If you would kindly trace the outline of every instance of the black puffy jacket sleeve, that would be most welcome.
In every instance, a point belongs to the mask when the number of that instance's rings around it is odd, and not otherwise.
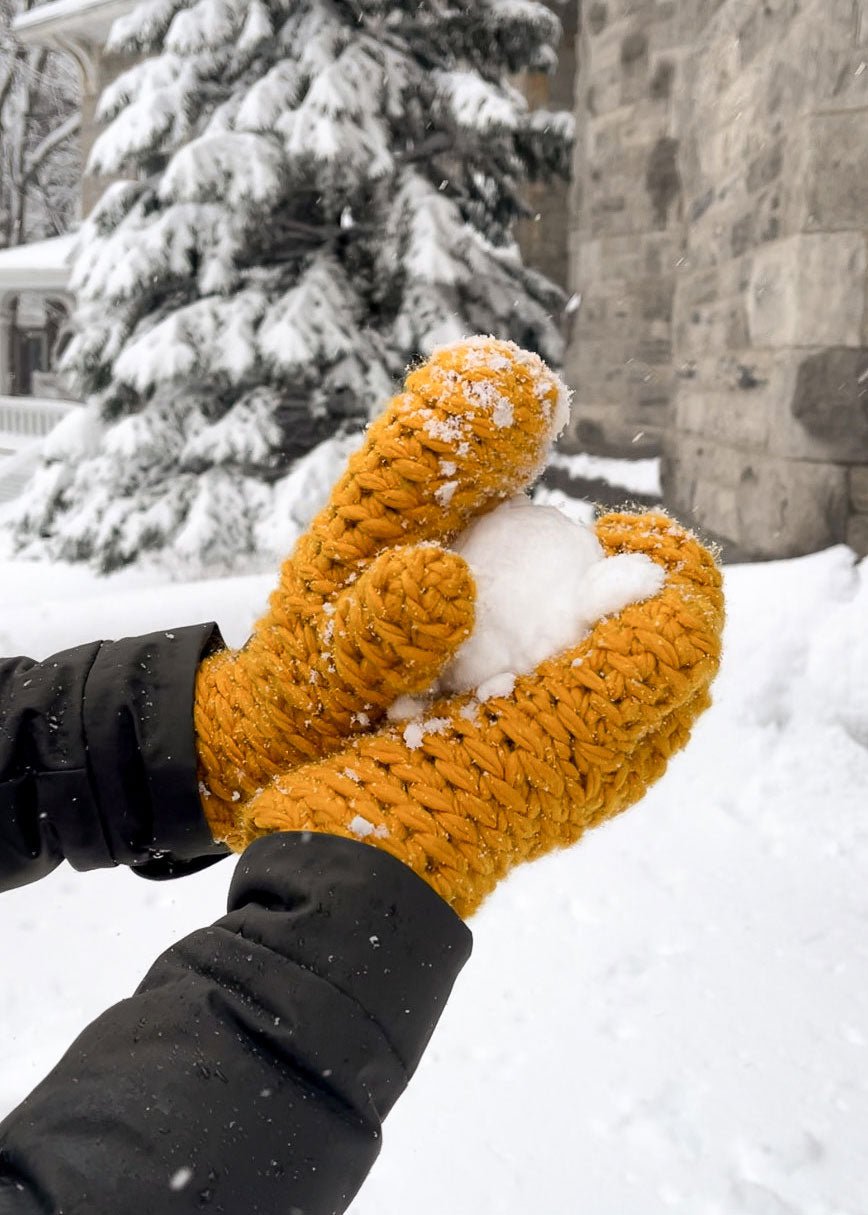
[[[0,660],[0,891],[36,880],[66,859],[79,870],[127,863],[148,877],[170,877],[199,868],[227,852],[213,843],[198,802],[192,709],[195,673],[202,655],[221,643],[215,625],[207,624],[113,642],[101,642],[70,649],[39,663],[25,658]]]
[[[345,1211],[380,1150],[380,1123],[413,1073],[470,947],[470,933],[448,906],[405,865],[367,844],[307,833],[285,833],[258,841],[241,857],[231,886],[228,917],[180,942],[158,959],[133,997],[108,1011],[80,1036],[53,1072],[0,1127],[0,1215],[146,1215],[207,1211],[217,1215],[334,1215]]]

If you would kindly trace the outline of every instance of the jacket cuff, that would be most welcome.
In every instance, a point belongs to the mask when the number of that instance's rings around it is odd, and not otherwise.
[[[407,866],[381,849],[340,837],[306,832],[279,833],[256,841],[242,854],[233,876],[228,899],[229,923],[246,914],[241,935],[283,953],[309,973],[328,976],[328,981],[376,1022],[402,1067],[405,1081],[414,1073],[457,976],[472,951],[471,931],[443,899]],[[389,1085],[374,1095],[381,1118],[401,1091]],[[255,908],[269,908],[269,916],[255,915]]]
[[[223,642],[215,625],[210,623],[101,644],[90,669],[83,690],[82,718],[90,790],[110,862],[139,866],[147,876],[170,876],[190,870],[189,862],[218,859],[228,851],[213,841],[201,808],[197,785],[195,741],[192,710],[196,670],[202,658]],[[105,863],[92,843],[80,851],[67,839],[65,853],[72,866],[83,870]]]

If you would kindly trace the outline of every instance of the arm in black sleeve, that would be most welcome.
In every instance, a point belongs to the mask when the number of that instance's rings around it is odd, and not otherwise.
[[[228,917],[182,941],[159,958],[134,996],[108,1011],[81,1035],[52,1073],[0,1127],[0,1215],[140,1215],[207,1210],[217,1215],[335,1215],[345,1211],[380,1151],[380,1124],[415,1069],[471,945],[470,932],[449,907],[413,872],[383,851],[335,837],[288,832],[258,841],[241,858],[231,886]]]
[[[79,870],[125,863],[139,868],[148,876],[171,876],[219,858],[227,849],[213,844],[198,802],[192,708],[196,668],[202,656],[220,640],[211,624],[114,642],[95,643],[59,653],[41,663],[23,658],[0,661],[0,891],[38,879],[66,859]]]

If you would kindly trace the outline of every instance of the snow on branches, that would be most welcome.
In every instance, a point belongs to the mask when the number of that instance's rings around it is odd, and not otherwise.
[[[115,24],[109,48],[139,57],[104,93],[99,112],[107,125],[92,150],[91,169],[132,180],[110,188],[84,228],[75,276],[79,329],[67,352],[66,370],[101,421],[101,436],[72,475],[42,478],[51,502],[30,501],[19,527],[20,542],[109,568],[151,549],[182,548],[206,565],[234,544],[255,546],[264,486],[288,471],[294,458],[332,433],[360,426],[383,402],[408,364],[441,343],[478,331],[513,339],[559,363],[561,291],[522,263],[513,228],[525,213],[524,184],[567,173],[572,130],[569,114],[534,114],[509,77],[554,66],[560,24],[547,6],[528,0],[148,0]],[[207,511],[231,509],[241,515],[223,529],[205,526]]]

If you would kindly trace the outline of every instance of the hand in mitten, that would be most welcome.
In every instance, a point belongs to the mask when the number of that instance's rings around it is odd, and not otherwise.
[[[515,680],[512,690],[480,702],[472,693],[434,699],[419,720],[383,726],[379,731],[356,739],[332,757],[285,772],[236,811],[234,846],[241,848],[262,834],[278,831],[324,832],[359,839],[389,852],[410,866],[463,917],[470,915],[511,866],[577,840],[584,831],[634,804],[664,771],[670,756],[686,742],[695,719],[710,704],[709,689],[719,664],[723,611],[721,578],[711,555],[688,533],[663,514],[612,514],[598,521],[596,534],[607,557],[644,554],[663,572],[661,590],[598,621],[580,642]]]
[[[408,376],[404,390],[369,427],[363,447],[351,458],[328,503],[283,566],[269,609],[242,650],[220,652],[206,659],[198,672],[194,712],[203,806],[214,836],[238,848],[239,806],[278,774],[338,750],[353,736],[374,727],[397,696],[426,689],[473,628],[474,584],[464,560],[440,547],[478,515],[524,488],[540,471],[549,444],[566,419],[566,390],[538,357],[494,339],[475,339],[443,348]]]

